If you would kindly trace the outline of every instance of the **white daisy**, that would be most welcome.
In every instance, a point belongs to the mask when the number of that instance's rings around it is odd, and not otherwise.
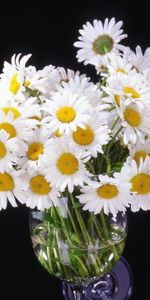
[[[8,112],[6,115],[4,111],[0,110],[0,130],[4,130],[9,134],[9,138],[17,138],[17,139],[22,141],[23,139],[24,141],[27,140],[33,133],[33,128],[35,128],[35,122],[34,120],[30,120],[30,122],[27,120],[23,120],[19,117],[15,119],[14,120],[14,115],[12,111],[8,111]]]
[[[22,98],[22,92],[26,91],[25,90],[25,85],[24,87],[25,79],[25,67],[26,63],[31,56],[31,54],[23,56],[20,60],[21,54],[16,55],[13,55],[11,60],[11,64],[5,61],[4,64],[3,73],[1,74],[0,89],[2,96],[2,98],[9,99],[10,99],[15,96],[20,98],[20,102]]]
[[[119,108],[121,99],[128,104],[128,103],[140,101],[144,104],[146,104],[150,105],[150,92],[148,87],[144,81],[144,77],[140,74],[131,74],[133,75],[125,74],[120,72],[115,75],[110,76],[107,80],[107,85],[106,87],[102,87],[103,89],[109,97],[107,97],[104,101],[112,103],[118,106]]]
[[[86,97],[86,98],[92,107],[93,106],[98,111],[100,111],[107,108],[108,106],[103,104],[102,99],[103,93],[104,92],[100,91],[99,84],[95,84],[89,80],[91,79],[86,76],[85,74],[81,75],[76,72],[73,77],[71,77],[67,80],[69,81],[62,81],[62,83],[59,87],[58,85],[58,91],[63,94],[65,89],[65,93],[71,93],[76,94],[79,98],[82,97]]]
[[[44,153],[45,145],[48,139],[47,140],[47,135],[45,135],[43,128],[39,128],[35,130],[32,136],[26,141],[24,148],[24,152],[18,160],[17,163],[18,167],[32,174],[33,172],[37,171],[39,163],[39,161],[41,157]]]
[[[32,91],[37,93],[38,91],[38,96],[42,103],[43,101],[44,103],[44,99],[50,96],[52,91],[56,91],[56,86],[58,83],[59,72],[58,71],[53,65],[49,65],[40,70],[37,71],[34,67],[30,66],[27,68],[26,69],[26,82],[28,83],[27,88],[28,91],[28,88]]]
[[[147,138],[144,142],[143,144],[138,138],[136,143],[135,145],[131,144],[128,145],[129,151],[130,149],[130,156],[132,160],[133,158],[136,162],[138,166],[140,163],[140,161],[141,157],[144,161],[146,157],[146,156],[150,156],[150,138]]]
[[[77,127],[76,132],[75,130],[72,134],[72,138],[76,146],[80,148],[82,150],[86,151],[91,155],[94,157],[97,157],[97,153],[103,153],[103,151],[102,146],[108,143],[110,136],[109,137],[110,130],[109,130],[107,125],[104,125],[104,124],[95,111],[92,117],[88,123],[86,124],[86,128],[84,129]]]
[[[83,186],[83,183],[89,180],[90,173],[86,170],[85,163],[85,159],[87,162],[87,154],[82,151],[72,143],[70,139],[63,137],[50,141],[45,150],[45,153],[40,161],[40,165],[46,175],[46,179],[52,183],[59,191],[63,192],[67,187],[71,194],[76,186]]]
[[[90,118],[89,114],[91,106],[90,105],[87,100],[83,97],[78,98],[78,95],[75,94],[70,92],[69,94],[65,89],[62,93],[55,93],[51,99],[53,101],[47,101],[45,106],[44,109],[47,113],[50,116],[42,120],[47,123],[48,123],[46,126],[49,131],[50,129],[53,133],[59,129],[60,134],[64,133],[68,134],[72,131],[75,131],[77,127],[78,126],[82,128],[85,128],[85,124],[89,119]]]
[[[142,72],[145,71],[145,70],[150,68],[150,47],[146,49],[145,53],[143,54],[142,50],[140,46],[137,46],[136,48],[136,52],[134,52],[130,50],[129,61],[132,65],[138,72]]]
[[[17,155],[19,152],[19,148],[17,144],[17,139],[15,138],[9,139],[9,135],[6,131],[2,130],[0,130],[0,172],[4,172],[4,170],[8,170],[13,168],[14,163],[18,162],[17,161]]]
[[[62,92],[64,88],[67,92],[78,93],[80,96],[84,94],[87,88],[92,85],[93,87],[94,85],[91,81],[90,83],[90,78],[89,78],[84,74],[82,75],[78,72],[72,74],[71,72],[72,77],[69,78],[70,72],[68,75],[68,81],[67,79],[65,80],[62,79],[61,84],[57,87],[58,91]]]
[[[147,156],[145,160],[143,161],[141,157],[140,163],[138,166],[135,160],[128,161],[125,163],[121,171],[121,174],[125,181],[131,183],[131,190],[130,188],[131,197],[130,202],[131,200],[131,210],[135,212],[135,211],[139,211],[140,207],[144,210],[145,210],[149,209],[150,201],[150,158]]]
[[[84,204],[83,209],[84,210],[89,210],[90,212],[94,212],[94,214],[98,214],[103,209],[105,214],[107,214],[111,213],[115,216],[118,211],[122,211],[124,212],[129,205],[129,195],[130,183],[127,183],[123,181],[121,175],[120,177],[120,173],[115,173],[113,179],[113,177],[109,177],[106,175],[99,175],[98,177],[99,181],[98,182],[94,181],[89,182],[89,184],[81,189],[82,194],[78,196],[79,201],[83,204]]]
[[[131,63],[129,63],[129,57],[128,59],[129,52],[128,48],[125,48],[123,55],[113,54],[108,54],[109,61],[107,65],[106,66],[108,70],[108,74],[110,75],[114,75],[118,73],[129,74],[133,74],[137,72],[134,69],[133,71],[133,67]]]
[[[59,201],[58,196],[59,198],[60,194],[56,188],[52,186],[50,182],[46,179],[42,171],[41,170],[37,170],[37,171],[24,177],[22,177],[25,183],[25,187],[26,189],[25,194],[25,198],[20,202],[31,208],[33,208],[37,207],[38,209],[43,211],[46,207],[48,209],[54,205],[59,207]]]
[[[120,41],[127,36],[126,34],[122,34],[123,30],[121,28],[123,23],[120,21],[116,23],[115,18],[113,18],[109,20],[105,18],[104,25],[103,25],[101,21],[95,20],[93,21],[93,25],[88,22],[84,25],[83,24],[83,29],[78,32],[80,33],[79,40],[75,44],[74,43],[75,47],[80,48],[80,50],[78,50],[77,57],[78,61],[80,62],[84,61],[84,65],[90,63],[94,59],[92,58],[99,59],[100,56],[102,60],[108,53],[115,53],[124,48],[123,46],[119,44]]]
[[[149,123],[150,115],[150,108],[145,107],[138,102],[134,103],[129,104],[131,105],[125,105],[122,101],[120,108],[119,110],[118,108],[118,113],[122,121],[123,131],[123,138],[124,142],[127,146],[128,142],[130,142],[134,144],[136,143],[138,137],[144,144],[146,134],[150,135],[150,121]]]
[[[34,117],[36,117],[40,119],[41,117],[40,107],[39,104],[35,103],[37,102],[37,99],[35,97],[31,97],[27,99],[25,99],[27,100],[21,103],[18,103],[15,99],[7,100],[7,101],[5,100],[0,102],[0,109],[4,111],[6,115],[10,110],[13,114],[14,119],[21,117],[21,119],[26,119]]]
[[[14,208],[15,207],[17,206],[16,199],[20,200],[18,201],[22,201],[26,200],[24,198],[25,196],[23,191],[24,185],[24,181],[23,183],[20,177],[20,172],[18,171],[12,170],[0,172],[0,210],[2,209],[6,209],[8,200]]]
[[[21,202],[27,206],[31,208],[33,208],[37,207],[38,209],[43,211],[45,208],[47,209],[53,206],[53,205],[58,206],[59,204],[59,200],[58,198],[60,195],[57,189],[51,185],[51,182],[46,179],[42,171],[38,170],[37,172],[32,173],[32,176],[29,172],[27,174],[23,180],[25,182],[26,190],[24,193],[25,197],[23,198]]]

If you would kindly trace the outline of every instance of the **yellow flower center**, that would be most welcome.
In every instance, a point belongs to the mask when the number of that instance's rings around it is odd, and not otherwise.
[[[5,123],[4,121],[4,123],[0,123],[0,131],[2,129],[6,131],[9,135],[9,138],[12,138],[16,137],[16,130],[14,126],[9,123]]]
[[[11,79],[10,81],[9,90],[14,94],[16,94],[18,91],[20,87],[20,84],[17,79],[18,75],[19,74],[15,74]]]
[[[88,145],[92,143],[94,138],[94,134],[93,130],[89,127],[86,127],[86,129],[83,129],[79,127],[77,127],[77,129],[73,134],[73,138],[76,143],[80,145]]]
[[[14,187],[14,182],[12,178],[9,174],[5,173],[0,173],[0,192],[6,192],[12,190]]]
[[[139,173],[139,174],[135,176],[131,179],[132,189],[131,187],[131,192],[136,192],[138,194],[145,194],[150,193],[150,175],[143,173]]]
[[[63,153],[59,158],[57,161],[57,167],[62,174],[67,175],[71,175],[77,172],[78,168],[78,161],[75,156],[71,153]]]
[[[25,87],[29,87],[30,83],[30,81],[29,80],[25,80],[24,85]]]
[[[120,72],[126,74],[126,72],[123,68],[119,68],[118,67],[117,72]]]
[[[63,123],[68,123],[72,122],[75,118],[76,116],[76,112],[73,108],[68,106],[63,106],[65,107],[61,107],[56,113],[56,115],[59,121]]]
[[[44,148],[42,144],[40,143],[31,143],[33,144],[29,145],[27,153],[27,157],[31,160],[37,160],[42,153],[43,155],[43,150]]]
[[[112,37],[107,34],[102,34],[97,37],[93,43],[93,50],[96,54],[101,55],[105,55],[107,53],[111,52],[111,49],[112,51],[114,45],[114,41],[113,41]]]
[[[2,109],[6,115],[10,110],[13,114],[15,120],[17,118],[20,117],[21,114],[20,113],[16,108],[12,107],[6,107],[2,108]]]
[[[126,94],[130,94],[133,99],[140,98],[140,94],[133,88],[128,86],[125,86],[123,89],[124,93]]]
[[[120,107],[120,95],[116,95],[114,96],[115,100],[115,101],[118,107]]]
[[[42,195],[46,195],[50,193],[51,189],[51,188],[50,184],[46,181],[45,177],[41,175],[37,175],[37,176],[32,177],[30,181],[30,187],[32,192],[36,194]]]
[[[141,121],[141,116],[138,111],[132,108],[127,108],[124,112],[124,117],[127,123],[133,127],[136,127],[140,125]]]
[[[4,158],[7,152],[6,153],[6,148],[4,144],[0,141],[0,159]]]
[[[142,151],[137,151],[134,156],[134,159],[136,162],[138,166],[140,162],[140,158],[143,158],[144,161],[145,159],[148,154],[149,153],[145,153],[147,152],[140,150]]]
[[[113,198],[113,197],[117,196],[118,192],[118,190],[116,186],[112,184],[108,184],[110,183],[106,184],[105,184],[101,186],[97,189],[97,194],[100,198],[109,199]]]
[[[64,134],[61,134],[59,131],[59,129],[55,131],[54,134],[55,136],[59,138],[60,137]]]

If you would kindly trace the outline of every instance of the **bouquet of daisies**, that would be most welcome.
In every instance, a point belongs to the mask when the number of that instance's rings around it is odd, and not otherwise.
[[[87,22],[80,31],[79,39],[74,45],[78,48],[77,55],[78,61],[93,65],[96,70],[98,79],[96,83],[92,82],[86,75],[61,67],[56,67],[49,65],[40,70],[36,70],[35,66],[25,66],[31,55],[21,56],[21,54],[12,56],[11,63],[4,62],[4,66],[0,79],[0,209],[6,209],[8,201],[15,207],[19,201],[28,207],[42,211],[44,215],[42,226],[34,228],[34,246],[41,244],[38,248],[38,256],[41,262],[50,273],[69,280],[76,278],[85,278],[103,274],[116,262],[123,250],[124,233],[110,223],[108,218],[110,214],[115,218],[118,213],[125,213],[128,206],[133,211],[146,210],[150,209],[150,63],[150,47],[143,54],[141,49],[138,45],[135,52],[119,43],[127,36],[123,33],[121,20],[117,23],[113,17],[111,20]],[[98,240],[103,241],[100,246]]]
[[[78,48],[77,57],[78,61],[93,65],[99,77],[97,83],[93,83],[86,75],[67,69],[50,65],[38,70],[33,66],[25,66],[31,55],[21,56],[21,54],[12,56],[11,63],[5,62],[0,81],[0,209],[6,209],[8,200],[13,207],[17,205],[16,199],[32,208],[36,207],[41,210],[62,206],[61,199],[77,193],[77,200],[84,210],[97,214],[103,210],[105,214],[111,213],[115,215],[119,211],[125,211],[127,206],[131,206],[132,211],[137,211],[141,208],[147,210],[150,206],[150,136],[150,47],[143,54],[141,48],[137,47],[135,52],[119,43],[126,37],[121,28],[122,22],[116,22],[114,18],[110,20],[106,19],[103,23],[95,19],[91,25],[88,21],[80,31],[79,39],[74,45]]]

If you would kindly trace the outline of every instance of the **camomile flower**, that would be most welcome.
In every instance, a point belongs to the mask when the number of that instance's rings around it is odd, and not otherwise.
[[[66,81],[62,82],[62,83],[58,88],[59,92],[62,93],[71,93],[76,94],[79,98],[82,97],[86,97],[91,106],[93,106],[98,111],[100,111],[107,108],[108,106],[103,104],[102,99],[103,93],[104,92],[100,91],[99,84],[95,84],[89,80],[91,79],[86,76],[85,74],[81,75],[76,72],[74,75],[74,77],[72,77]]]
[[[83,204],[84,204],[83,209],[84,210],[89,210],[89,211],[94,213],[95,214],[99,214],[103,208],[105,214],[107,214],[111,213],[114,215],[116,215],[118,211],[126,211],[126,207],[130,206],[129,205],[129,195],[130,183],[125,183],[127,182],[122,181],[122,176],[121,178],[120,173],[115,173],[113,179],[113,177],[109,177],[106,175],[99,175],[98,178],[99,181],[91,181],[85,186],[81,189],[82,194],[78,196],[79,201]]]
[[[40,161],[40,166],[45,174],[46,179],[62,193],[67,187],[70,193],[72,193],[75,186],[83,186],[84,181],[86,183],[89,179],[90,173],[86,170],[85,163],[89,158],[87,158],[87,154],[82,151],[71,142],[71,140],[65,137],[60,137],[60,138],[52,140],[46,148],[43,156]]]
[[[76,93],[78,93],[80,96],[84,94],[86,90],[90,86],[94,87],[95,86],[91,81],[90,83],[90,78],[88,78],[85,74],[81,75],[77,72],[71,77],[67,79],[69,80],[63,81],[62,81],[60,86],[58,86],[58,91],[63,92],[64,89],[69,92]]]
[[[128,146],[130,153],[130,158],[135,160],[138,166],[140,163],[140,162],[141,157],[144,161],[147,156],[150,156],[150,139],[148,136],[147,140],[146,138],[143,144],[138,138],[136,143],[135,145],[131,144],[128,145]]]
[[[8,134],[9,134],[9,139],[16,138],[19,140],[24,141],[28,139],[29,137],[33,135],[33,128],[35,128],[35,124],[34,120],[30,120],[30,123],[25,120],[22,120],[19,116],[18,118],[14,118],[14,115],[12,111],[9,111],[6,115],[4,111],[0,110],[0,130],[4,129],[3,130]]]
[[[79,71],[74,72],[76,71],[70,69],[66,69],[62,67],[58,67],[57,69],[58,73],[57,77],[58,81],[57,85],[57,89],[58,91],[60,87],[64,85],[64,83],[69,83],[71,80],[76,81],[76,78],[84,79],[83,78],[87,76],[84,74],[81,75]]]
[[[140,160],[140,164],[138,166],[135,160],[127,161],[124,165],[121,171],[121,174],[124,179],[124,181],[132,183],[131,184],[130,192],[131,194],[131,199],[130,197],[131,205],[131,209],[133,212],[138,211],[141,207],[144,211],[149,209],[150,199],[150,158],[147,156],[144,161],[143,161],[142,157]]]
[[[0,171],[0,210],[2,209],[6,209],[8,200],[14,208],[15,207],[17,206],[16,199],[17,199],[20,201],[24,201],[24,197],[25,197],[23,189],[24,187],[24,181],[23,183],[20,177],[20,173],[21,172],[10,169],[12,170],[3,170],[3,172]]]
[[[38,209],[43,211],[45,208],[47,209],[53,206],[53,205],[58,206],[59,202],[58,198],[60,195],[57,189],[51,185],[51,182],[46,179],[42,171],[41,170],[37,170],[37,171],[31,174],[29,172],[24,176],[26,177],[21,179],[25,182],[25,191],[24,193],[25,197],[20,202],[31,208],[33,208],[37,207]]]
[[[77,147],[78,147],[82,150],[86,151],[91,155],[94,157],[97,157],[97,153],[103,153],[103,151],[102,146],[108,143],[108,142],[110,138],[109,134],[110,132],[107,125],[104,125],[104,124],[98,116],[96,112],[96,110],[94,114],[94,115],[86,125],[85,129],[78,127],[77,128],[72,134],[72,137],[73,141]]]
[[[123,46],[119,44],[120,41],[128,35],[124,34],[123,33],[122,35],[123,31],[121,28],[123,23],[120,21],[116,23],[115,18],[113,18],[109,20],[107,19],[106,18],[103,25],[102,22],[98,20],[94,20],[92,25],[88,22],[84,25],[82,30],[79,30],[80,35],[79,37],[79,41],[78,41],[74,43],[75,47],[80,48],[78,51],[77,56],[78,61],[80,62],[84,61],[84,64],[87,64],[95,58],[96,61],[100,56],[102,60],[108,53],[115,53],[124,48]]]
[[[115,75],[110,76],[107,80],[107,87],[103,87],[103,89],[106,93],[107,94],[114,99],[114,102],[119,108],[120,106],[121,99],[128,104],[128,103],[133,102],[141,101],[144,104],[148,104],[149,106],[150,102],[149,100],[150,98],[150,92],[148,87],[144,81],[144,77],[140,74],[131,74],[133,75],[125,74],[120,72]]]
[[[113,54],[108,54],[108,57],[109,61],[107,65],[106,66],[108,70],[108,74],[110,75],[114,75],[118,73],[129,74],[133,74],[137,72],[134,69],[133,71],[133,67],[131,63],[129,63],[129,57],[128,59],[129,52],[128,48],[125,48],[124,53],[122,55],[111,53]]]
[[[150,121],[149,123],[150,115],[150,109],[147,108],[142,105],[138,102],[128,105],[123,104],[125,103],[121,103],[120,109],[118,109],[118,113],[122,121],[123,131],[123,138],[124,142],[126,145],[130,142],[134,144],[136,143],[138,137],[140,139],[142,143],[144,143],[146,134],[150,134]]]
[[[24,170],[25,171],[32,173],[38,170],[39,161],[41,157],[44,153],[45,145],[48,139],[47,140],[47,136],[42,128],[37,128],[34,132],[32,136],[27,140],[26,141],[24,148],[24,152],[18,160],[17,163],[18,167]]]
[[[132,65],[137,71],[142,73],[144,70],[145,72],[145,70],[150,68],[150,47],[147,48],[144,54],[143,54],[142,50],[140,46],[137,46],[135,52],[131,50],[130,49],[129,61]]]
[[[34,97],[30,97],[25,101],[21,103],[19,103],[14,99],[9,100],[5,101],[5,100],[0,102],[0,110],[2,110],[6,115],[8,112],[12,112],[14,120],[20,117],[22,119],[26,119],[34,117],[36,117],[40,119],[41,115],[40,108],[39,104],[35,103],[37,102],[37,99]]]
[[[55,93],[51,99],[53,101],[47,101],[45,106],[44,109],[49,116],[43,120],[44,121],[42,122],[47,124],[45,125],[47,129],[52,131],[53,132],[57,131],[59,129],[60,134],[64,133],[68,134],[73,131],[75,131],[78,126],[82,128],[85,128],[85,124],[89,119],[90,118],[89,114],[91,107],[87,100],[83,97],[77,98],[79,97],[75,94],[70,92],[70,93],[64,90],[64,92],[60,93]]]
[[[31,56],[30,54],[28,55],[26,55],[21,58],[21,54],[16,55],[18,56],[14,55],[12,56],[11,63],[9,63],[5,61],[4,64],[3,72],[1,75],[0,87],[0,91],[2,95],[2,98],[9,99],[10,99],[13,97],[18,95],[19,98],[22,99],[22,92],[26,91],[25,90],[24,83],[25,85],[25,66],[28,60]]]
[[[6,131],[2,130],[0,130],[0,172],[4,172],[4,170],[12,169],[14,164],[17,162],[17,155],[19,152],[19,148],[17,144],[17,138],[9,139],[9,135]]]
[[[38,94],[38,97],[43,104],[44,100],[44,99],[50,96],[52,91],[56,91],[56,86],[58,83],[58,81],[59,73],[56,67],[52,65],[47,65],[49,66],[45,66],[42,70],[38,70],[38,72],[34,67],[30,66],[26,68],[26,82],[28,83],[27,87],[27,91],[28,89]]]

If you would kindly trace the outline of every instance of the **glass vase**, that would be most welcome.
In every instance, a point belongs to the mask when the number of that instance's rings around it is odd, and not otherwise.
[[[44,211],[31,210],[30,217],[30,225],[32,242],[34,251],[38,259],[44,268],[53,276],[57,277],[63,281],[63,293],[66,300],[73,299],[90,299],[103,299],[101,300],[113,299],[120,300],[129,298],[113,298],[120,284],[118,285],[117,273],[114,269],[113,273],[109,272],[115,267],[117,269],[117,264],[123,252],[127,234],[127,219],[125,213],[118,213],[115,217],[111,215],[105,215],[102,209],[100,214],[95,215],[92,213],[83,210],[81,205],[77,199],[71,194],[67,197],[61,198],[59,207],[54,206]],[[123,267],[121,272],[129,273],[123,259],[119,262]],[[130,282],[127,287],[126,289],[130,290]],[[112,275],[114,272],[115,276]]]

